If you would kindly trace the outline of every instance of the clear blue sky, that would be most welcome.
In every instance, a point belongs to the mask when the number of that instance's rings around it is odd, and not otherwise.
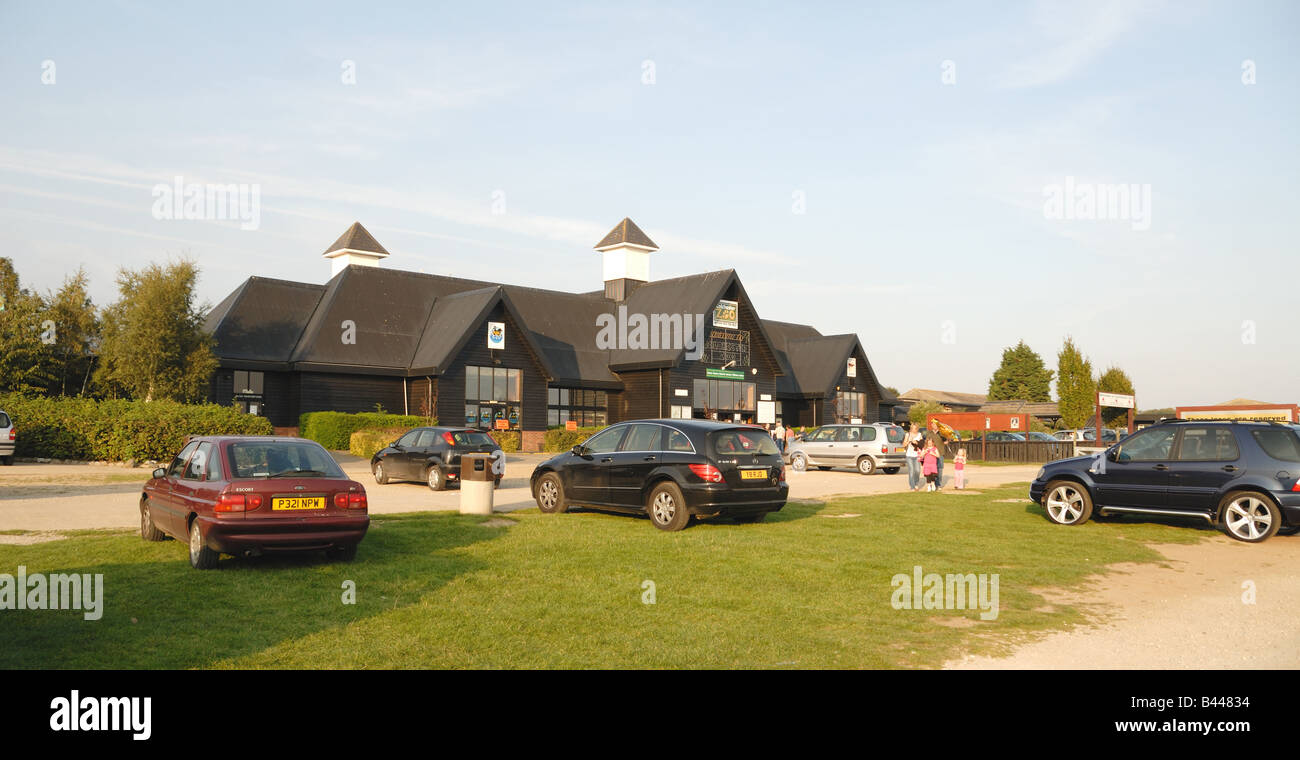
[[[736,267],[762,316],[859,334],[880,379],[887,385],[983,392],[1003,348],[1023,338],[1054,367],[1063,336],[1072,335],[1099,369],[1117,363],[1134,377],[1141,407],[1219,402],[1236,396],[1300,402],[1300,332],[1295,321],[1300,183],[1300,5],[1294,2],[749,4],[327,3],[40,3],[0,1],[0,231],[26,285],[45,291],[84,265],[97,303],[113,300],[115,270],[186,255],[202,266],[201,295],[214,304],[250,274],[323,282],[330,272],[320,253],[356,219],[393,253],[386,266],[578,291],[600,288],[600,262],[590,247],[623,216],[630,216],[662,247],[651,263],[653,278]],[[192,182],[257,183],[263,196],[260,228],[246,231],[233,221],[153,219],[152,188],[179,175]],[[1122,220],[1048,219],[1043,189],[1070,176],[1078,183],[1150,185],[1150,229]],[[355,61],[356,84],[342,83],[343,61]],[[1244,61],[1253,61],[1255,85],[1243,84]],[[492,213],[495,191],[504,192],[505,214]],[[795,192],[806,198],[806,214],[792,213]],[[644,84],[645,61],[653,61],[654,84]],[[51,60],[55,83],[41,83]],[[1241,339],[1248,320],[1256,342]],[[950,320],[956,341],[942,341]]]

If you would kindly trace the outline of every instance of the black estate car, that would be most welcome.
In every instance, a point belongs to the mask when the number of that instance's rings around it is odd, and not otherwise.
[[[1099,454],[1056,461],[1043,466],[1030,488],[1030,498],[1043,505],[1050,521],[1064,525],[1079,525],[1094,515],[1131,514],[1194,517],[1222,527],[1229,536],[1245,542],[1262,542],[1281,530],[1285,536],[1300,531],[1300,426],[1280,423],[1240,421],[1175,420],[1162,422],[1137,432]]]
[[[788,492],[782,458],[769,434],[760,428],[741,424],[696,420],[666,419],[623,422],[607,427],[567,452],[551,457],[537,466],[531,477],[532,492],[542,513],[559,513],[577,505],[630,513],[647,513],[655,527],[673,532],[685,528],[692,518],[731,517],[744,522],[756,522],[785,505]]]
[[[413,429],[375,454],[371,461],[372,473],[377,483],[384,484],[394,480],[424,481],[435,491],[445,490],[448,484],[458,480],[461,455],[467,453],[492,453],[496,458],[495,484],[499,486],[506,460],[497,443],[485,432],[473,429],[442,427],[422,427]]]

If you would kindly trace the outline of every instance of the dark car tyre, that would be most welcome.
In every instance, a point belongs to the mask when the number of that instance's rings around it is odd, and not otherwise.
[[[897,474],[901,468],[898,467],[886,467],[882,468],[883,472],[890,475]]]
[[[426,472],[426,481],[429,487],[435,491],[442,491],[447,489],[447,479],[436,464],[428,468]]]
[[[190,562],[193,568],[201,570],[213,569],[217,567],[219,558],[219,553],[207,547],[203,541],[199,525],[197,519],[191,522],[189,542],[189,550]]]
[[[1279,531],[1282,522],[1280,510],[1271,499],[1257,492],[1243,491],[1233,491],[1226,495],[1220,505],[1220,522],[1227,535],[1243,542],[1256,543],[1266,540]]]
[[[806,470],[808,465],[806,457],[801,453],[796,453],[791,456],[790,464],[793,470],[802,472]]]
[[[1300,531],[1300,526],[1286,526],[1278,528],[1277,535],[1286,536],[1290,536],[1294,535]]]
[[[1043,504],[1049,520],[1060,525],[1078,525],[1087,522],[1092,513],[1093,505],[1087,490],[1081,485],[1073,481],[1058,480],[1049,482],[1045,487]]]
[[[382,461],[375,463],[372,473],[377,484],[384,485],[389,484],[389,478]]]
[[[326,551],[326,557],[332,561],[345,562],[350,562],[354,560],[357,554],[358,544],[352,544],[346,546],[336,547],[332,547]]]
[[[663,482],[653,488],[647,500],[647,511],[656,528],[666,531],[678,531],[689,525],[690,515],[680,488],[673,482]]]
[[[158,529],[152,520],[150,504],[148,498],[141,501],[141,535],[144,540],[149,541],[163,541],[168,537],[159,529]]]
[[[870,475],[874,473],[876,469],[875,461],[869,456],[864,456],[859,458],[857,464],[857,468],[860,473],[864,475]]]
[[[554,472],[543,475],[538,484],[535,496],[540,511],[549,514],[556,514],[565,512],[568,508],[568,503],[565,497],[562,483],[560,477]]]

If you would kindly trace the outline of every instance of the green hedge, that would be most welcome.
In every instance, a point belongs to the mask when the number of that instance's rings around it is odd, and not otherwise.
[[[17,433],[15,456],[94,461],[156,460],[168,461],[182,448],[187,437],[193,435],[272,435],[272,424],[265,418],[244,413],[235,408],[209,404],[191,405],[168,401],[95,400],[83,398],[0,395],[0,408],[12,417]]]
[[[349,451],[352,455],[369,460],[376,453],[408,432],[408,428],[370,428],[353,432],[350,437]]]
[[[561,452],[570,450],[573,446],[581,443],[591,436],[603,429],[602,427],[581,427],[576,430],[570,431],[562,427],[548,428],[544,436],[542,449],[546,452]]]
[[[507,453],[518,452],[521,446],[522,437],[520,431],[510,431],[506,430],[502,431],[493,430],[487,431],[503,452]]]
[[[360,413],[352,414],[337,412],[313,412],[300,415],[299,433],[301,437],[313,440],[330,450],[349,450],[351,435],[359,430],[391,428],[411,428],[436,424],[436,420],[425,417],[379,413]]]

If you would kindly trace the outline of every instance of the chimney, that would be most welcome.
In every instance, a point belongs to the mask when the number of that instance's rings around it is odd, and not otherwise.
[[[331,278],[350,265],[367,266],[378,266],[379,262],[390,255],[359,222],[354,222],[332,246],[322,255],[332,262]]]
[[[595,250],[601,253],[603,258],[603,274],[606,298],[618,302],[625,301],[635,289],[649,280],[649,254],[658,250],[658,246],[627,217],[618,224],[595,246]]]

